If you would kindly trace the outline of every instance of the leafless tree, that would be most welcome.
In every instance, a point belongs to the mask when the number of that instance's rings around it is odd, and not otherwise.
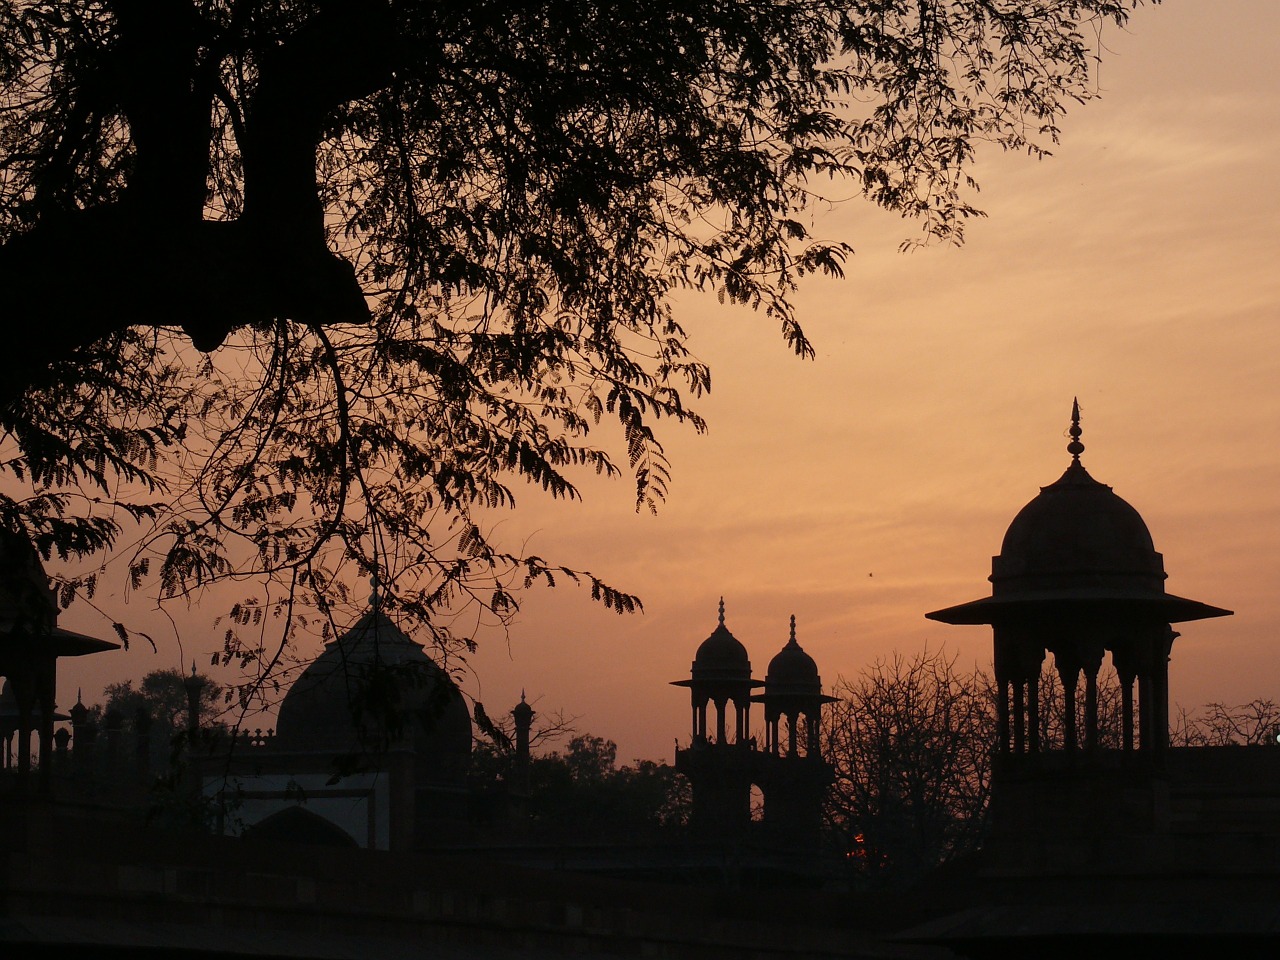
[[[1039,681],[1039,709],[1040,743],[1043,749],[1061,749],[1065,741],[1064,725],[1065,705],[1065,691],[1059,675],[1051,663],[1047,663],[1041,673]],[[1119,680],[1113,668],[1106,666],[1099,673],[1096,689],[1098,728],[1098,747],[1105,749],[1119,749],[1122,744],[1122,693]],[[1076,714],[1078,721],[1081,716],[1081,702],[1076,703]]]
[[[1179,707],[1171,724],[1170,742],[1175,746],[1274,746],[1280,743],[1280,704],[1271,699],[1257,698],[1247,703],[1233,706],[1220,702],[1208,703],[1198,711],[1192,711]]]
[[[838,680],[825,729],[825,751],[836,772],[826,809],[828,827],[856,870],[873,884],[905,884],[947,859],[977,848],[984,834],[990,782],[991,751],[995,742],[994,701],[990,677],[978,669],[966,673],[956,669],[957,656],[927,649],[909,660],[901,654],[877,661],[856,678]]]

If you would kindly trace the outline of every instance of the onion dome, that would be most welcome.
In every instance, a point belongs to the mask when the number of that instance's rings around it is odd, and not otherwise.
[[[798,644],[796,637],[796,619],[793,614],[790,619],[790,634],[788,642],[771,660],[767,670],[763,694],[753,697],[754,701],[765,703],[771,711],[787,712],[793,709],[805,709],[824,703],[835,702],[836,698],[824,695],[816,661]]]
[[[950,623],[993,623],[1034,604],[1038,610],[1058,606],[1112,608],[1122,605],[1132,611],[1141,610],[1162,621],[1170,623],[1226,615],[1231,612],[1165,593],[1163,556],[1155,550],[1151,534],[1137,510],[1113,492],[1111,487],[1093,479],[1079,460],[1083,452],[1078,403],[1073,404],[1068,451],[1073,459],[1059,480],[1046,487],[1017,514],[1005,534],[1000,554],[992,560],[992,597],[926,614],[929,618]]]
[[[712,634],[699,646],[692,664],[691,678],[696,682],[749,681],[751,671],[748,653],[744,645],[734,637],[725,625],[724,601],[722,597],[719,608],[719,622]]]
[[[374,753],[388,748],[411,749],[416,755],[419,781],[460,781],[465,778],[472,744],[471,720],[463,698],[446,673],[381,611],[375,598],[372,608],[346,633],[328,644],[286,693],[279,712],[274,748],[292,752],[324,752],[336,755]]]

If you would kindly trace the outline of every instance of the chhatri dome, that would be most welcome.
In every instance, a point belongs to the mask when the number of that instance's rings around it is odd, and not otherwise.
[[[782,649],[770,661],[765,678],[765,691],[767,695],[821,696],[821,682],[816,661],[797,643],[795,617],[791,616],[789,639]]]
[[[1084,451],[1078,401],[1073,403],[1068,451],[1072,459],[1064,473],[1021,509],[1006,530],[999,555],[992,558],[992,596],[928,614],[929,618],[955,624],[980,624],[1018,615],[1034,607],[1039,615],[1052,608],[1091,606],[1100,610],[1120,604],[1131,612],[1139,608],[1169,623],[1225,615],[1228,611],[1166,593],[1163,556],[1155,550],[1151,535],[1138,510],[1090,475],[1079,458]]]
[[[726,627],[724,602],[722,597],[719,606],[718,626],[697,649],[691,670],[692,680],[704,682],[749,680],[751,671],[748,652],[745,647]]]

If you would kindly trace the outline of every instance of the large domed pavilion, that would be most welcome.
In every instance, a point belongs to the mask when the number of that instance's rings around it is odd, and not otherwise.
[[[988,624],[993,625],[1001,751],[1032,754],[1041,750],[1038,681],[1046,652],[1051,653],[1065,693],[1064,748],[1077,749],[1076,704],[1080,677],[1084,676],[1084,747],[1094,749],[1098,742],[1097,679],[1105,654],[1109,651],[1122,688],[1122,749],[1158,754],[1168,741],[1168,661],[1176,623],[1230,615],[1230,611],[1166,592],[1164,562],[1139,512],[1085,470],[1078,403],[1073,402],[1069,464],[1064,474],[1021,509],[1005,532],[1000,554],[992,559],[991,596],[925,614],[930,619],[953,624]],[[1136,682],[1140,715],[1135,737],[1134,696]]]

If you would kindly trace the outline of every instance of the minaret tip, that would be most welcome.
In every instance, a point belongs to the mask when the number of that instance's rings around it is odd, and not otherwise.
[[[1080,423],[1080,414],[1078,398],[1073,398],[1072,415],[1072,422],[1068,432],[1071,438],[1066,450],[1073,456],[1073,462],[1079,462],[1080,455],[1084,452],[1085,446],[1079,441],[1082,434]]]
[[[723,595],[719,602],[719,624],[724,626],[725,620],[725,605]]]

